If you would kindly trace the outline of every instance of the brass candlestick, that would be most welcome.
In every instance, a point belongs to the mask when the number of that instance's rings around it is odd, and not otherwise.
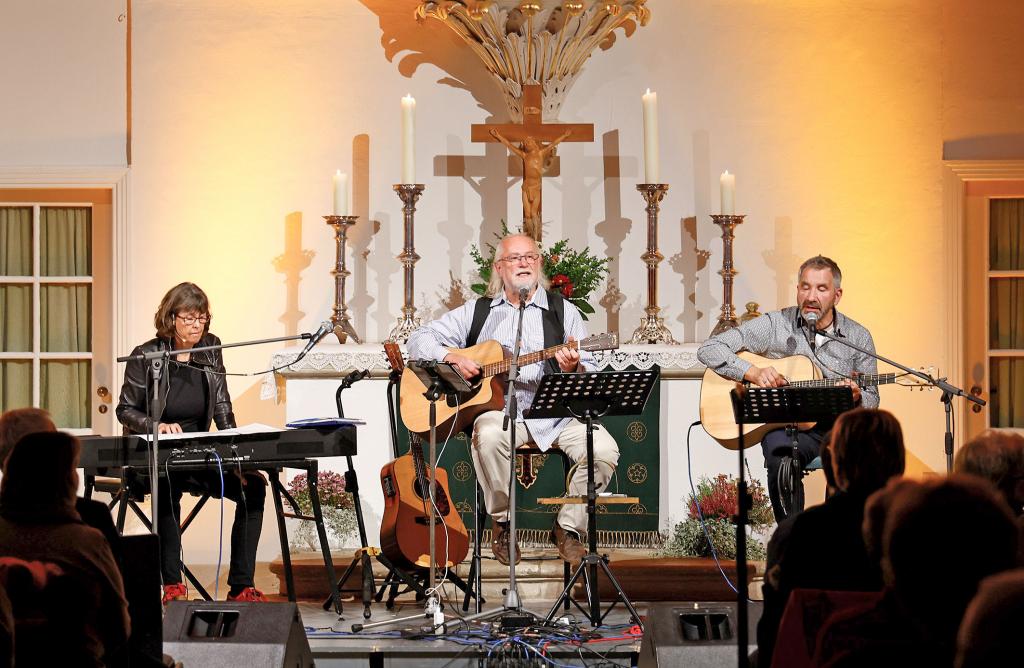
[[[640,257],[647,265],[648,296],[645,316],[641,320],[641,324],[634,332],[628,344],[677,344],[659,314],[657,277],[658,273],[658,265],[664,258],[658,248],[658,221],[659,205],[670,187],[666,184],[637,184],[637,189],[646,200],[647,224],[647,251]]]
[[[723,303],[718,321],[711,334],[713,336],[738,325],[736,310],[732,302],[732,291],[733,279],[738,273],[733,267],[733,250],[734,228],[743,222],[745,215],[712,214],[713,223],[722,227],[723,249],[723,262],[722,269],[718,272],[723,278]]]
[[[352,273],[347,270],[346,259],[347,229],[356,224],[357,216],[347,215],[343,216],[335,215],[323,216],[325,220],[335,231],[336,254],[336,261],[335,266],[331,273],[335,278],[335,298],[331,320],[334,327],[334,332],[340,344],[346,343],[347,338],[351,337],[354,342],[361,343],[349,318],[345,297],[345,286],[346,278]]]
[[[404,225],[404,246],[403,251],[398,257],[403,266],[404,272],[404,303],[402,309],[402,315],[388,336],[388,340],[400,343],[405,343],[412,332],[420,326],[420,320],[415,317],[414,292],[414,265],[421,258],[414,250],[414,220],[415,206],[425,187],[423,184],[394,184],[394,189],[403,203]]]

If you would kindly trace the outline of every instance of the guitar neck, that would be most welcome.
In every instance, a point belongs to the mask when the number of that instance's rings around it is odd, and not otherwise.
[[[885,373],[881,374],[866,374],[858,375],[855,379],[859,387],[868,387],[893,383],[896,381],[897,375],[894,373]],[[838,379],[833,378],[824,378],[820,379],[797,381],[792,381],[787,384],[793,387],[831,387],[835,385]]]
[[[519,362],[519,366],[525,366],[544,361],[553,358],[558,350],[569,348],[578,349],[578,342],[573,341],[568,343],[562,344],[524,355],[520,355]],[[508,372],[511,365],[511,358],[498,362],[482,365],[481,370],[483,377],[488,377]]]

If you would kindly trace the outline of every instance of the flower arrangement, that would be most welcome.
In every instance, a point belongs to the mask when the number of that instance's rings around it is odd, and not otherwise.
[[[333,537],[342,542],[355,532],[357,525],[354,506],[351,494],[347,492],[345,478],[336,472],[328,471],[320,471],[317,475],[317,483],[321,508],[326,528]],[[289,491],[302,514],[311,515],[312,509],[307,474],[303,473],[293,478],[289,484]],[[292,542],[297,546],[315,550],[319,548],[315,524],[309,521],[301,521],[295,531]]]
[[[720,558],[736,558],[736,527],[733,520],[738,511],[738,496],[737,483],[734,477],[721,474],[713,479],[702,478],[696,488],[696,494],[691,494],[688,500],[688,517],[685,521],[677,523],[665,547],[665,552],[670,556],[711,556],[713,547]],[[757,480],[749,482],[748,489],[753,501],[749,516],[749,524],[753,534],[747,536],[747,555],[753,559],[766,559],[765,547],[755,534],[765,533],[774,520],[771,508],[764,486]],[[707,527],[707,536],[701,522],[701,510]],[[709,546],[708,534],[712,542]]]
[[[588,248],[578,251],[568,247],[568,240],[560,240],[548,249],[539,244],[544,273],[551,279],[551,288],[560,292],[563,297],[577,307],[585,321],[596,309],[588,301],[589,296],[598,286],[608,271],[609,258],[599,258],[593,255]],[[471,247],[470,253],[475,262],[481,282],[472,284],[471,289],[477,294],[484,295],[492,274],[496,250],[495,244],[486,244],[486,254],[475,246]],[[495,235],[499,240],[511,232],[503,222],[501,234]]]

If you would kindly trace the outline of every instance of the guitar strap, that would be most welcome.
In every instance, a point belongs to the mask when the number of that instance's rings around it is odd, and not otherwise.
[[[564,298],[559,294],[552,291],[547,291],[548,303],[548,309],[544,310],[543,317],[544,344],[546,348],[558,345],[564,342]],[[481,331],[489,315],[492,298],[488,297],[481,297],[476,301],[472,323],[466,341],[466,347],[470,347],[476,344]],[[552,358],[546,362],[552,372],[559,372],[556,359]]]

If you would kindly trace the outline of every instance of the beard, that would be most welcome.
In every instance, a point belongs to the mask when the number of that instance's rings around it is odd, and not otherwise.
[[[538,279],[535,275],[533,278],[526,278],[520,279],[514,278],[511,282],[511,286],[515,292],[519,292],[520,290],[525,289],[529,292],[532,292],[538,285]]]

